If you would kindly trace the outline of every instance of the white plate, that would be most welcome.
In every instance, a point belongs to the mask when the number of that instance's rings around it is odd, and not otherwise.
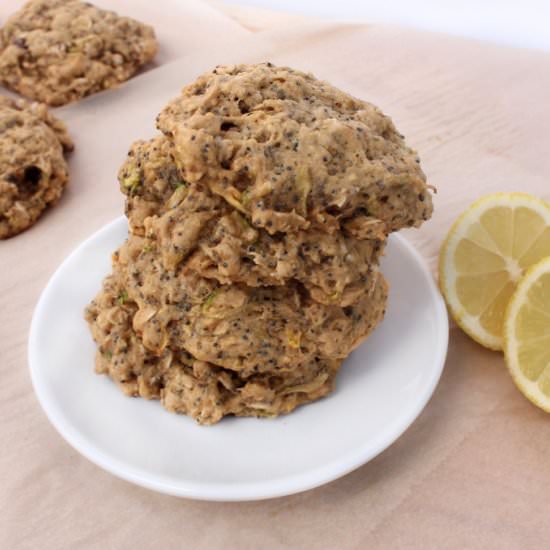
[[[188,417],[167,413],[158,402],[125,397],[107,377],[94,374],[94,344],[82,315],[84,308],[99,290],[102,278],[110,271],[110,253],[123,242],[127,234],[126,218],[119,218],[99,231],[81,245],[63,262],[46,287],[34,312],[29,339],[29,360],[32,379],[37,396],[50,421],[73,447],[93,462],[115,475],[142,486],[172,495],[211,500],[251,500],[285,495],[313,488],[345,474],[370,460],[397,439],[419,414],[432,394],[441,374],[447,350],[448,324],[446,309],[434,282],[419,256],[404,239],[392,235],[383,264],[383,271],[391,286],[388,311],[384,322],[366,342],[348,358],[338,377],[336,392],[330,396],[278,419],[227,418],[212,427],[201,427]]]

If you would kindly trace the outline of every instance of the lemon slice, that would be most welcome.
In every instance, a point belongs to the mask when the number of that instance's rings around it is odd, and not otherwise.
[[[520,391],[530,400],[545,411],[550,412],[550,258],[546,258],[531,268],[520,282],[508,306],[504,328],[505,344],[504,348],[506,361],[513,378]]]
[[[461,328],[479,343],[491,349],[500,350],[503,345],[503,326],[505,310],[518,282],[528,268],[550,254],[550,205],[535,197],[521,193],[498,193],[483,198],[473,204],[460,216],[451,229],[441,249],[439,268],[440,287],[454,319]]]

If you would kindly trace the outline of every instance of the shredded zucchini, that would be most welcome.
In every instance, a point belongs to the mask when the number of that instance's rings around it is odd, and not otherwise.
[[[229,192],[224,194],[223,196],[228,203],[235,208],[241,212],[245,212],[246,210],[242,202],[242,193],[240,193],[235,189],[233,189]]]
[[[286,388],[282,393],[286,395],[293,393],[310,393],[318,389],[325,383],[329,376],[328,372],[323,372],[316,378],[312,381],[306,384],[302,384]]]
[[[188,193],[187,185],[182,184],[177,186],[171,196],[167,202],[167,207],[171,209],[177,206],[184,200]]]
[[[301,166],[298,170],[296,176],[296,189],[299,194],[300,198],[299,205],[302,213],[307,213],[307,202],[308,196],[311,190],[311,180],[309,172],[309,168],[306,166]]]
[[[246,218],[237,212],[233,212],[232,215],[238,222],[244,230],[247,230],[252,228],[252,227]]]
[[[128,295],[126,290],[123,290],[118,297],[118,302],[121,306],[122,305],[128,300]]]
[[[141,184],[141,177],[138,171],[134,171],[122,180],[122,184],[124,188],[128,190],[130,194],[134,194],[137,190]]]
[[[215,290],[209,294],[205,300],[205,301],[202,306],[203,311],[205,311],[210,308],[216,298],[219,294],[219,290]]]
[[[288,345],[292,348],[297,349],[300,347],[301,343],[301,336],[302,336],[300,332],[296,331],[289,330],[287,329],[286,333]]]

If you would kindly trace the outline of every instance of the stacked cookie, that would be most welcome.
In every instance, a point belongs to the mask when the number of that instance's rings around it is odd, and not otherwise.
[[[162,111],[157,120],[161,134],[149,141],[135,143],[119,173],[130,229],[129,240],[113,255],[113,271],[86,314],[98,346],[97,371],[111,376],[127,394],[160,399],[167,409],[190,415],[202,424],[214,423],[226,415],[271,416],[289,412],[298,405],[322,397],[334,389],[334,379],[343,360],[382,321],[388,288],[378,267],[388,232],[420,224],[431,215],[431,198],[415,152],[407,147],[389,119],[373,106],[353,98],[314,77],[290,69],[264,65],[220,67],[190,85]]]

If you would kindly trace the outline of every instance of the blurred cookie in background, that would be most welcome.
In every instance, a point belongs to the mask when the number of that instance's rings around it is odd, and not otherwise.
[[[0,96],[0,239],[8,238],[21,232],[34,224],[46,208],[55,204],[61,196],[68,181],[68,171],[65,154],[74,148],[64,124],[49,113],[45,105],[36,103],[29,103],[23,100],[13,100]]]
[[[159,47],[152,27],[129,18],[120,16],[113,12],[100,9],[89,3],[76,0],[31,0],[8,20],[0,31],[0,82],[8,88],[28,98],[54,106],[64,105],[103,90],[114,88],[131,77],[145,64],[152,61]]]

